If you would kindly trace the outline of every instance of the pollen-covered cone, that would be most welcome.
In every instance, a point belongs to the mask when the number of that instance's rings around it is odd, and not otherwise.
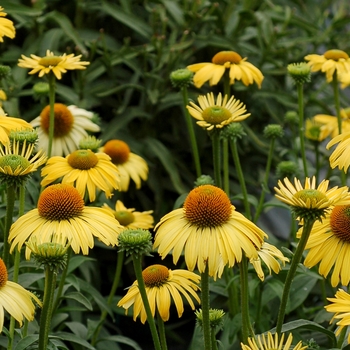
[[[13,317],[19,322],[20,326],[22,326],[23,320],[24,318],[31,322],[34,319],[35,307],[33,300],[40,306],[42,305],[41,301],[32,293],[28,291],[21,286],[17,283],[8,280],[8,276],[6,267],[2,259],[0,259],[0,332],[2,331],[4,322],[4,309]]]
[[[11,131],[15,131],[27,129],[33,129],[33,127],[27,122],[26,121],[19,118],[10,117],[6,116],[6,115],[2,108],[0,106],[0,143],[5,144],[9,142],[9,135]]]
[[[284,342],[285,334],[283,333],[279,336],[276,332],[274,335],[270,332],[267,332],[267,334],[258,335],[256,338],[248,338],[248,345],[241,343],[242,350],[290,350],[292,345],[293,337],[291,333],[289,334],[287,339],[285,343]],[[309,346],[302,346],[302,342],[300,341],[292,348],[295,350],[306,350]]]
[[[335,298],[327,298],[327,300],[331,302],[331,304],[324,306],[328,312],[335,313],[331,320],[332,324],[335,320],[338,327],[335,333],[338,337],[341,332],[342,332],[343,328],[350,325],[350,295],[346,291],[342,289],[338,289],[335,295]],[[347,341],[350,345],[350,334],[349,332]]]
[[[179,269],[175,270],[171,270],[162,265],[157,264],[147,267],[142,273],[143,279],[145,283],[146,292],[153,317],[157,310],[163,321],[168,321],[170,316],[170,311],[171,303],[173,300],[179,317],[181,317],[184,311],[183,296],[192,309],[196,309],[192,298],[200,304],[200,300],[197,292],[199,288],[198,284],[200,280],[200,276],[190,271]],[[145,308],[142,300],[137,281],[135,281],[129,289],[126,295],[118,302],[118,306],[125,308],[127,313],[129,308],[133,305],[133,320],[135,321],[140,314],[141,323],[145,323],[147,319]]]
[[[331,272],[331,283],[334,288],[340,283],[347,286],[350,282],[350,205],[338,205],[331,208],[331,210],[321,222],[316,222],[313,226],[307,243],[305,249],[308,252],[304,261],[304,265],[310,268],[319,263],[319,273],[326,278]],[[297,232],[298,238],[301,234],[301,229]]]
[[[56,184],[50,186],[43,190],[39,198],[37,208],[32,210],[21,216],[12,224],[9,235],[9,242],[11,243],[10,252],[14,250],[16,246],[19,251],[23,245],[31,236],[35,236],[38,244],[53,241],[63,244],[70,241],[73,251],[78,254],[81,251],[86,256],[89,252],[89,248],[94,248],[94,238],[98,239],[107,245],[117,245],[117,239],[118,235],[123,228],[118,222],[113,215],[104,209],[90,206],[84,206],[84,201],[76,188],[68,184]],[[26,248],[26,257],[28,258],[30,254],[30,250]]]
[[[247,86],[256,83],[260,89],[264,77],[259,69],[249,62],[248,63],[247,58],[242,58],[237,52],[231,51],[221,51],[212,58],[212,62],[199,63],[186,66],[190,71],[195,72],[193,79],[194,85],[199,89],[205,82],[209,81],[210,86],[218,84],[227,69],[229,71],[230,85],[234,84],[236,80],[241,82]]]
[[[208,265],[209,275],[214,277],[221,276],[223,265],[233,266],[237,262],[241,261],[244,253],[249,258],[258,259],[258,251],[261,247],[266,234],[254,224],[236,211],[225,192],[216,186],[208,185],[203,185],[195,188],[188,195],[182,208],[176,209],[165,215],[155,227],[156,232],[154,246],[163,259],[171,252],[174,264],[176,264],[183,252],[187,268],[192,272],[196,267],[202,274]]]

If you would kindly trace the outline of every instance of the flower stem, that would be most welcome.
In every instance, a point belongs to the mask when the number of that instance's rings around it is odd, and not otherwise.
[[[55,115],[54,111],[55,97],[55,77],[54,75],[51,71],[49,75],[48,73],[49,93],[49,103],[50,107],[49,122],[49,140],[47,154],[48,158],[51,158],[53,140],[54,138],[54,131]]]
[[[221,157],[220,136],[220,131],[216,130],[213,130],[212,135],[211,133],[212,143],[213,160],[214,172],[214,177],[216,186],[222,188],[221,173]]]
[[[157,322],[160,339],[161,344],[162,348],[162,350],[167,350],[167,344],[165,332],[164,322],[158,312],[157,315]]]
[[[197,145],[195,133],[193,125],[193,120],[190,115],[186,107],[188,103],[188,91],[186,86],[182,88],[183,100],[185,112],[185,118],[189,134],[192,151],[193,158],[195,165],[196,173],[197,177],[200,177],[202,173],[201,172],[201,167],[198,149],[198,145]]]
[[[281,332],[285,314],[291,286],[293,280],[299,263],[300,263],[302,256],[312,228],[315,221],[314,219],[308,219],[304,219],[304,224],[302,234],[294,255],[292,259],[290,267],[287,274],[285,282],[280,306],[278,316],[276,328],[276,333],[280,334]]]
[[[246,344],[248,343],[249,334],[254,335],[252,327],[250,322],[249,305],[249,300],[248,277],[248,263],[247,259],[244,254],[239,265],[240,266],[241,288],[241,304],[242,326],[242,342]]]
[[[124,252],[120,251],[117,254],[117,261],[115,274],[112,286],[107,301],[108,306],[112,305],[113,298],[118,287],[120,280],[123,265],[124,259]],[[99,324],[94,333],[91,341],[91,345],[94,346],[95,345],[98,338],[99,333],[108,313],[106,309],[101,313]]]
[[[228,142],[227,138],[223,138],[222,142],[223,156],[223,188],[228,197],[230,197],[229,180],[229,167]]]
[[[209,294],[209,279],[208,268],[207,266],[205,270],[201,275],[201,297],[202,319],[202,325],[204,340],[204,350],[210,350],[212,349],[211,344],[211,334],[209,314],[210,307]]]
[[[274,151],[275,142],[275,138],[272,138],[270,143],[270,147],[267,161],[264,179],[262,186],[262,189],[260,197],[259,202],[254,218],[254,223],[256,223],[262,211],[265,198],[265,195],[268,189],[268,181],[270,174],[271,165]]]
[[[218,350],[217,343],[215,328],[212,328],[211,333],[212,350]]]
[[[53,309],[54,292],[56,284],[57,272],[51,269],[47,265],[45,268],[45,282],[44,295],[43,306],[40,318],[39,344],[38,350],[45,350],[47,349],[49,330],[50,332],[51,321]]]
[[[15,186],[13,185],[7,185],[7,203],[6,210],[5,227],[4,234],[3,253],[2,258],[6,266],[9,266],[9,251],[10,245],[9,247],[8,237],[10,229],[12,224],[13,218],[13,214],[15,199]]]
[[[299,132],[300,144],[301,154],[303,165],[305,178],[306,177],[308,176],[308,172],[306,160],[306,153],[304,139],[304,111],[303,90],[303,84],[297,84],[298,100],[299,123]]]
[[[149,303],[146,291],[145,285],[142,274],[141,260],[137,257],[134,255],[132,256],[133,260],[133,264],[136,277],[137,280],[140,293],[145,310],[146,311],[147,319],[150,329],[155,349],[158,350],[162,350],[158,334],[156,327],[155,322]]]
[[[245,210],[245,215],[250,221],[251,217],[250,206],[249,204],[247,190],[246,188],[244,175],[242,170],[237,147],[237,142],[236,138],[231,141],[231,149],[235,166],[236,168],[237,174],[241,188],[243,196],[243,202]]]
[[[228,294],[228,306],[229,314],[230,318],[233,318],[239,311],[239,307],[237,293],[237,287],[233,279],[233,269],[226,266],[225,265],[224,272],[224,276],[226,284],[226,286]]]

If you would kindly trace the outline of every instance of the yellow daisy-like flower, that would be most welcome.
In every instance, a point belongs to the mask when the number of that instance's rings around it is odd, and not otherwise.
[[[331,320],[331,324],[336,320],[340,320],[335,323],[339,326],[336,331],[335,334],[338,336],[344,328],[350,325],[350,295],[342,289],[338,289],[335,295],[335,298],[328,298],[326,299],[332,303],[324,307],[329,312],[334,314]],[[350,334],[349,332],[347,341],[350,345]]]
[[[192,272],[185,270],[171,270],[164,266],[156,264],[148,267],[142,272],[143,279],[145,283],[146,291],[152,314],[154,317],[156,308],[163,321],[169,321],[170,313],[171,300],[173,300],[177,310],[178,317],[181,317],[184,311],[183,301],[181,295],[185,298],[193,311],[195,308],[192,298],[200,304],[200,300],[197,294],[199,288],[198,284],[200,280],[200,276]],[[126,295],[118,302],[118,306],[126,309],[126,315],[129,308],[133,305],[133,321],[140,315],[141,323],[146,323],[147,317],[138,286],[138,282],[136,280],[129,289]]]
[[[319,263],[319,273],[326,278],[333,268],[331,282],[333,287],[337,286],[341,281],[341,285],[348,285],[350,281],[350,273],[349,269],[350,259],[350,205],[336,205],[332,209],[321,222],[316,222],[313,226],[305,248],[308,252],[304,262],[305,267],[311,268]],[[302,234],[299,229],[298,237]]]
[[[41,301],[32,293],[23,288],[22,286],[17,283],[8,280],[8,276],[7,269],[2,259],[0,257],[0,332],[2,332],[4,321],[4,309],[13,317],[19,322],[20,326],[22,326],[23,320],[24,318],[30,321],[34,321],[35,306],[33,300],[40,306],[42,306]]]
[[[292,334],[290,333],[287,339],[285,344],[284,341],[285,334],[282,332],[280,339],[277,333],[273,334],[269,332],[266,334],[258,335],[256,339],[252,338],[248,338],[248,345],[241,344],[242,350],[289,350],[292,344],[293,338]],[[304,350],[308,348],[308,346],[302,346],[302,342],[300,341],[292,348],[295,350]]]
[[[258,251],[261,247],[264,239],[267,235],[253,223],[237,212],[224,191],[214,185],[203,185],[195,188],[189,193],[182,208],[176,209],[165,215],[155,227],[156,232],[154,246],[163,259],[172,251],[174,265],[176,264],[183,251],[187,267],[191,272],[197,267],[202,274],[208,265],[209,275],[215,278],[222,275],[222,266],[228,265],[230,267],[241,261],[244,253],[250,259],[258,259]]]
[[[341,84],[341,88],[344,89],[350,85],[350,71],[346,72],[345,72],[339,75],[339,80]]]
[[[341,187],[339,188],[336,186],[328,190],[329,180],[323,180],[316,188],[316,178],[314,177],[311,179],[307,177],[304,186],[301,185],[300,180],[294,177],[294,185],[290,182],[288,178],[284,178],[284,184],[279,179],[278,184],[279,188],[275,186],[276,197],[283,202],[289,205],[295,213],[297,217],[303,217],[308,213],[312,213],[320,219],[332,206],[346,204],[350,198],[350,194],[347,186]]]
[[[100,151],[105,153],[110,156],[112,161],[118,168],[120,172],[120,191],[125,192],[129,189],[130,179],[132,179],[136,185],[136,189],[140,189],[142,180],[146,181],[148,177],[148,171],[149,171],[147,163],[143,158],[131,152],[129,147],[127,143],[121,140],[114,139],[107,142],[104,146],[100,148]]]
[[[11,244],[10,253],[14,250],[16,246],[19,251],[24,243],[31,237],[35,236],[38,244],[52,241],[65,245],[67,241],[71,243],[72,250],[78,254],[81,250],[84,255],[87,255],[90,249],[94,247],[94,236],[105,244],[114,246],[118,244],[117,237],[119,233],[123,228],[118,222],[113,215],[103,208],[84,206],[84,202],[77,189],[68,184],[55,184],[44,189],[39,198],[37,208],[34,209],[21,216],[12,224],[9,235],[9,241]],[[30,250],[26,248],[26,258],[28,259],[30,254]]]
[[[69,70],[83,70],[87,68],[85,67],[91,63],[87,61],[80,61],[81,55],[76,56],[73,54],[65,54],[58,56],[54,55],[54,53],[49,50],[46,51],[46,56],[41,57],[31,54],[29,58],[24,55],[20,55],[23,58],[19,59],[18,67],[33,69],[28,74],[34,74],[39,73],[39,78],[51,72],[55,75],[57,79],[62,79],[62,73],[66,73],[68,69]]]
[[[211,130],[215,128],[221,128],[233,122],[238,122],[243,120],[250,116],[250,113],[246,113],[246,108],[244,104],[232,96],[229,100],[227,94],[223,99],[220,92],[215,102],[214,93],[208,93],[207,96],[202,95],[198,97],[199,107],[191,101],[187,108],[191,116],[198,120],[197,124],[206,129]]]
[[[250,258],[250,262],[253,266],[260,280],[264,281],[265,274],[262,269],[261,262],[262,260],[269,269],[269,273],[271,276],[271,269],[277,274],[281,271],[281,265],[279,259],[283,265],[290,260],[288,258],[284,257],[283,253],[276,247],[266,242],[264,242],[261,247],[258,251],[258,258]]]
[[[54,182],[62,177],[61,182],[75,186],[83,199],[87,190],[90,202],[96,201],[96,190],[99,189],[105,192],[106,197],[109,198],[113,195],[113,191],[119,189],[119,172],[117,168],[111,161],[110,157],[104,153],[95,153],[90,150],[77,150],[64,158],[58,156],[52,157],[48,160],[46,165],[41,172],[43,179],[40,184],[44,187]]]
[[[0,7],[0,42],[4,42],[3,36],[4,37],[5,36],[11,38],[9,39],[13,39],[14,38],[16,33],[14,25],[12,21],[6,18],[3,18],[8,14],[2,11],[5,9],[1,6]]]
[[[118,200],[115,205],[115,209],[110,208],[107,204],[104,204],[103,207],[104,208],[113,214],[118,221],[124,228],[133,229],[143,229],[147,230],[153,227],[154,219],[152,215],[153,210],[141,212],[135,211],[135,208],[126,208],[122,201]]]
[[[337,143],[338,143],[337,147],[334,150],[330,157],[329,156],[330,165],[333,169],[337,167],[341,170],[343,169],[346,174],[350,164],[350,159],[349,155],[350,149],[350,131],[336,136],[326,145],[327,150],[328,149]]]
[[[312,54],[305,56],[305,60],[307,60],[310,66],[312,71],[315,72],[320,71],[326,74],[326,78],[328,83],[333,80],[333,75],[335,72],[339,75],[343,74],[350,71],[350,61],[349,57],[347,53],[341,50],[335,49],[326,51],[323,55]]]
[[[260,89],[264,77],[260,70],[251,63],[247,62],[247,58],[243,58],[237,53],[233,51],[221,51],[212,58],[212,62],[200,63],[187,66],[190,71],[195,72],[193,79],[194,85],[199,89],[205,82],[209,81],[209,86],[217,85],[227,69],[229,70],[230,84],[234,84],[236,80],[241,81],[246,86],[253,84],[255,82]]]
[[[24,120],[18,118],[10,117],[6,116],[6,115],[2,108],[0,106],[0,143],[5,144],[9,142],[9,137],[8,137],[11,131],[15,131],[27,129],[33,129],[33,128],[29,123]]]
[[[337,136],[339,134],[338,121],[336,116],[322,114],[318,114],[313,117],[316,123],[320,123],[324,126],[320,127],[333,137]],[[340,109],[340,114],[342,122],[342,133],[349,132],[350,132],[350,108]]]
[[[39,166],[45,163],[47,158],[43,151],[41,150],[34,155],[35,144],[27,144],[26,141],[22,144],[16,141],[11,144],[7,143],[4,148],[0,147],[0,181],[3,180],[7,182],[9,181],[15,184],[21,180],[17,177],[22,177],[22,180],[26,180],[28,175],[37,170]]]
[[[315,116],[314,118],[305,120],[305,137],[310,140],[313,141],[319,142],[323,141],[326,137],[328,137],[332,130],[329,126],[325,125],[317,120]]]
[[[88,136],[88,132],[98,132],[101,128],[92,121],[94,114],[91,112],[73,105],[69,106],[59,103],[54,103],[54,135],[51,156],[65,156],[73,152],[79,148],[79,142]],[[46,106],[38,117],[31,121],[31,126],[37,128],[38,136],[39,137],[38,148],[43,148],[47,153],[49,142],[49,132],[50,106]]]

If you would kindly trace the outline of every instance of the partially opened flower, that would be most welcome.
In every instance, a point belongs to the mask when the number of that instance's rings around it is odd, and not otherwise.
[[[247,86],[252,84],[255,82],[260,89],[264,77],[259,69],[249,62],[248,63],[247,58],[242,58],[237,52],[231,51],[221,51],[212,58],[212,62],[199,63],[190,65],[187,67],[190,71],[195,72],[193,79],[194,85],[199,89],[205,82],[209,81],[209,86],[217,85],[227,69],[229,72],[230,84],[234,84],[236,80],[240,81]]]
[[[83,254],[87,255],[90,249],[94,247],[94,236],[107,245],[115,246],[118,242],[117,239],[119,232],[123,229],[113,215],[104,209],[90,206],[84,206],[84,202],[77,189],[68,184],[55,184],[44,189],[39,198],[37,207],[18,218],[11,227],[9,237],[9,241],[11,245],[10,253],[17,247],[19,251],[23,245],[30,237],[35,236],[37,244],[53,241],[65,245],[67,241],[71,243],[72,250],[78,254],[81,250]],[[28,258],[30,254],[30,250],[26,248],[26,257]]]
[[[154,219],[152,215],[153,211],[152,210],[141,212],[135,211],[135,208],[126,208],[122,201],[118,200],[115,205],[115,209],[110,208],[107,204],[104,204],[103,207],[104,208],[113,214],[118,221],[123,227],[131,229],[143,229],[147,230],[153,227]]]
[[[9,137],[8,137],[11,131],[21,130],[28,129],[33,129],[33,127],[27,122],[26,121],[19,118],[10,117],[6,116],[6,115],[2,108],[0,106],[0,143],[5,144],[9,142]]]
[[[8,276],[7,269],[2,259],[0,259],[0,332],[2,332],[4,321],[4,309],[22,326],[24,317],[29,321],[33,321],[34,317],[35,309],[35,305],[33,301],[40,306],[42,305],[41,301],[32,293],[23,288],[22,286],[17,283],[8,280]]]
[[[52,72],[56,76],[57,80],[62,78],[62,73],[66,73],[68,69],[69,70],[82,70],[86,69],[86,66],[90,64],[90,62],[84,61],[80,61],[82,55],[75,56],[74,54],[65,54],[57,56],[49,50],[46,51],[46,56],[41,57],[31,54],[29,58],[24,55],[20,55],[23,58],[19,59],[18,67],[33,69],[28,74],[34,74],[39,73],[39,77],[41,77]]]
[[[327,137],[328,137],[332,130],[331,127],[319,122],[315,117],[311,119],[307,119],[305,122],[305,137],[310,140],[316,142],[321,142]]]
[[[11,38],[9,39],[13,39],[14,38],[16,33],[14,25],[12,21],[3,17],[6,17],[7,13],[3,12],[4,9],[1,5],[0,8],[0,42],[2,42],[4,41],[3,37],[5,36]]]
[[[314,72],[320,71],[326,74],[327,82],[332,82],[334,73],[336,73],[339,75],[350,71],[350,61],[349,57],[347,53],[341,50],[335,49],[326,51],[323,55],[315,54],[310,54],[305,56],[305,60],[307,60],[309,65],[311,66],[311,70]]]
[[[77,150],[64,158],[57,156],[49,158],[46,165],[41,172],[43,178],[40,184],[44,187],[62,178],[61,182],[75,186],[83,199],[87,192],[90,202],[96,201],[96,190],[104,191],[107,198],[112,196],[114,190],[119,189],[119,172],[117,168],[111,161],[109,156],[104,153],[95,153],[90,150]]]
[[[208,93],[206,97],[203,95],[198,97],[198,102],[199,106],[192,102],[187,107],[188,110],[191,116],[198,120],[197,124],[206,129],[211,130],[215,128],[221,128],[233,122],[238,122],[243,120],[250,116],[250,113],[246,113],[246,108],[244,104],[232,96],[229,100],[227,94],[223,99],[220,92],[215,102],[214,93]]]
[[[255,338],[248,338],[248,345],[241,343],[242,350],[289,350],[292,344],[293,338],[292,334],[290,332],[285,343],[284,344],[284,339],[285,335],[283,332],[280,337],[276,332],[274,335],[270,332],[264,333],[266,334],[259,335]],[[306,350],[309,346],[302,346],[302,342],[300,341],[292,348],[295,350]]]
[[[140,189],[142,181],[146,181],[148,177],[148,166],[146,161],[141,157],[136,154],[131,152],[129,147],[127,143],[121,140],[114,139],[107,142],[105,144],[100,150],[110,156],[113,163],[118,167],[120,174],[120,191],[126,192],[129,188],[130,180],[131,178],[135,183],[136,189]]]
[[[163,259],[171,252],[175,265],[183,252],[187,268],[191,271],[198,267],[199,272],[203,273],[207,266],[209,275],[214,277],[221,276],[223,270],[222,266],[228,265],[230,267],[242,260],[244,253],[249,258],[258,259],[258,251],[261,247],[266,234],[254,224],[236,211],[225,192],[219,188],[211,185],[203,185],[195,188],[189,193],[182,208],[176,209],[165,215],[155,227],[156,232],[154,246]]]
[[[336,116],[322,114],[318,114],[313,117],[313,120],[318,123],[322,124],[322,128],[332,135],[330,136],[332,137],[339,135],[338,120]],[[341,127],[342,133],[350,132],[350,109],[349,107],[340,110],[340,114],[342,122],[342,123]]]
[[[311,268],[319,263],[319,273],[326,278],[331,272],[331,283],[333,287],[337,286],[340,282],[343,285],[348,285],[350,281],[350,270],[349,272],[350,261],[350,205],[336,205],[332,209],[321,222],[316,222],[313,226],[308,240],[305,249],[308,250],[304,263],[306,267]],[[300,236],[300,230],[297,235]]]
[[[88,136],[88,132],[98,132],[101,128],[92,121],[94,114],[91,112],[73,105],[69,106],[59,103],[54,103],[54,133],[51,156],[65,156],[73,152],[79,148],[79,142]],[[44,149],[47,153],[49,144],[49,129],[50,107],[48,104],[42,111],[38,117],[31,121],[31,126],[37,128],[39,139],[38,147]]]
[[[350,199],[347,185],[339,188],[336,186],[328,190],[329,180],[323,180],[317,187],[315,176],[311,179],[307,177],[305,180],[305,185],[303,186],[298,178],[294,178],[294,185],[290,182],[288,178],[284,178],[284,183],[279,180],[277,185],[280,187],[275,187],[276,197],[283,202],[289,205],[297,218],[301,219],[309,217],[312,217],[316,219],[322,219],[332,206],[339,204],[346,204]]]
[[[327,149],[338,143],[338,144],[329,158],[330,165],[333,169],[337,167],[342,170],[346,173],[349,167],[350,163],[350,131],[338,135],[331,140],[326,146]]]
[[[170,311],[171,301],[173,300],[179,317],[181,317],[184,311],[183,296],[194,311],[195,307],[193,299],[200,303],[200,300],[197,292],[199,288],[198,284],[200,280],[200,276],[192,272],[185,270],[171,270],[162,265],[157,264],[150,266],[143,270],[142,275],[145,283],[146,291],[153,317],[157,310],[163,321],[168,321],[170,316]],[[141,323],[146,323],[147,317],[138,286],[138,282],[136,280],[129,289],[126,295],[118,302],[118,306],[126,309],[126,314],[131,306],[133,306],[133,318],[134,322],[140,314]]]
[[[47,158],[42,150],[34,154],[35,145],[24,141],[23,146],[19,140],[11,143],[7,143],[4,147],[0,147],[0,182],[4,182],[11,185],[19,185],[26,181],[30,175],[38,169],[38,167],[45,163]]]
[[[342,289],[338,289],[335,295],[335,298],[327,298],[327,300],[331,302],[331,304],[324,306],[328,312],[335,313],[331,320],[332,324],[335,320],[338,327],[335,333],[338,337],[341,332],[342,332],[343,328],[350,325],[350,296],[347,292]],[[350,334],[349,332],[347,341],[350,345]]]
[[[250,262],[253,266],[259,278],[263,281],[265,276],[264,272],[261,265],[262,260],[269,270],[269,274],[271,274],[271,270],[278,274],[281,269],[281,262],[284,267],[285,263],[289,261],[289,259],[285,257],[280,250],[276,247],[266,242],[264,242],[261,247],[258,251],[258,258],[250,258]]]

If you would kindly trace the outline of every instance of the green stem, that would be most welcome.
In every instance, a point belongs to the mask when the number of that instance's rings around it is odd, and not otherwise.
[[[209,279],[208,268],[207,266],[205,270],[201,275],[201,297],[202,319],[202,325],[204,340],[204,350],[211,350],[211,332],[209,314],[210,307],[209,294]]]
[[[47,154],[48,158],[51,158],[53,140],[54,138],[54,133],[55,115],[54,111],[55,97],[55,77],[54,75],[51,71],[49,75],[48,73],[49,89],[49,103],[50,107],[49,122],[49,140]]]
[[[211,136],[212,140],[213,163],[214,169],[214,178],[216,186],[222,188],[221,173],[221,157],[220,136],[220,131],[215,129],[212,132]]]
[[[254,222],[256,223],[263,209],[264,199],[265,201],[265,195],[267,191],[268,187],[268,181],[270,174],[271,165],[274,151],[275,142],[275,138],[272,138],[270,144],[269,154],[268,155],[266,167],[264,179],[263,181],[261,194],[254,218]]]
[[[224,138],[222,142],[223,154],[223,188],[228,197],[230,197],[229,180],[229,157],[228,146],[228,142],[227,138]]]
[[[304,172],[305,177],[308,177],[308,172],[306,160],[306,153],[304,139],[304,112],[303,91],[303,84],[297,84],[298,100],[299,121],[299,133],[300,143],[301,155],[303,164]]]
[[[123,265],[124,259],[124,252],[118,252],[117,255],[117,261],[115,274],[112,286],[107,301],[107,305],[109,306],[111,305],[113,301],[113,297],[114,297],[119,284]],[[99,324],[94,333],[91,341],[91,345],[94,346],[95,345],[98,338],[99,333],[106,318],[108,313],[106,309],[105,308],[101,314]]]
[[[146,313],[148,322],[152,336],[153,342],[156,350],[162,350],[158,334],[156,327],[155,322],[149,303],[146,291],[146,289],[142,274],[141,259],[137,258],[134,254],[133,257],[133,264],[136,277],[138,284],[139,290]]]
[[[211,331],[211,342],[212,350],[218,350],[217,343],[215,328],[212,328]]]
[[[40,318],[39,344],[38,350],[47,350],[49,332],[50,332],[51,321],[53,309],[53,304],[56,281],[57,275],[56,271],[50,269],[47,265],[45,268],[45,279],[44,296],[43,305]]]
[[[63,271],[62,272],[57,292],[56,297],[54,304],[53,310],[57,310],[58,307],[60,302],[60,297],[61,299],[63,289],[65,284],[65,280],[68,272],[69,262],[72,254],[72,250],[71,247],[69,247],[67,253],[67,262],[65,267]]]
[[[319,142],[315,141],[314,141],[315,159],[315,165],[316,169],[315,172],[316,181],[319,181],[320,162]]]
[[[292,259],[290,267],[287,274],[285,282],[280,306],[278,316],[276,328],[276,333],[280,334],[281,332],[285,314],[291,286],[293,280],[299,263],[300,263],[302,256],[312,228],[315,221],[314,219],[304,219],[304,224],[301,237],[298,244],[294,255]]]
[[[196,173],[197,177],[200,177],[202,173],[201,172],[201,167],[199,153],[193,124],[193,120],[186,107],[188,104],[188,92],[187,87],[183,87],[182,90],[184,107],[185,111],[185,118],[189,134],[192,151],[192,154],[195,165]]]
[[[337,348],[342,349],[342,346],[347,332],[347,328],[349,327],[345,326],[341,331],[337,341]]]
[[[165,330],[164,322],[158,312],[157,315],[157,320],[158,330],[160,338],[161,346],[162,346],[162,350],[167,350],[167,343],[166,339]]]
[[[8,237],[10,229],[12,224],[13,218],[13,214],[15,199],[15,186],[13,185],[7,185],[7,199],[6,214],[5,223],[4,238],[3,249],[3,253],[2,257],[4,262],[7,267],[9,266],[9,250],[10,246],[8,241]]]
[[[245,214],[248,219],[250,220],[251,218],[250,205],[249,205],[247,189],[246,190],[245,178],[242,170],[238,152],[237,145],[237,140],[236,138],[231,141],[231,149],[235,166],[237,173],[238,178],[241,188],[243,196],[243,202],[245,210]]]
[[[13,282],[18,282],[19,270],[21,252],[17,249],[15,249],[14,269],[13,276]],[[25,194],[25,186],[24,184],[20,187],[19,204],[19,216],[21,216],[24,214]],[[10,322],[9,333],[9,337],[8,350],[12,350],[13,344],[15,325],[15,320],[13,316],[11,316]]]
[[[244,255],[240,264],[239,263],[240,268],[241,286],[241,304],[242,326],[242,342],[247,345],[250,332],[252,336],[254,335],[252,327],[250,322],[249,305],[249,300],[248,277],[248,263],[247,259]]]
[[[224,96],[227,95],[229,100],[231,94],[231,87],[230,83],[229,70],[227,69],[225,70],[224,79]]]

